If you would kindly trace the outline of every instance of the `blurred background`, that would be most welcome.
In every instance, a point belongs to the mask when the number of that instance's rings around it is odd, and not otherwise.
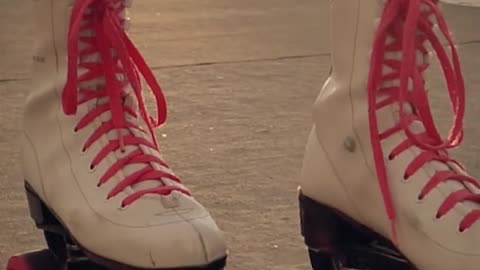
[[[296,197],[297,180],[307,133],[310,127],[310,108],[329,71],[328,28],[328,0],[247,0],[239,1],[217,0],[136,0],[131,12],[132,22],[131,35],[156,74],[168,97],[170,114],[168,124],[157,131],[165,157],[198,198],[212,213],[226,233],[231,253],[228,270],[268,269],[277,270],[306,270],[309,265],[299,232]],[[34,228],[27,211],[20,168],[18,135],[21,129],[22,106],[25,95],[33,85],[29,85],[32,38],[30,0],[0,1],[0,140],[0,269],[11,254],[43,247],[42,234]],[[480,105],[480,29],[480,10],[472,7],[449,4],[444,6],[445,13],[458,44],[468,88],[468,97],[465,144],[454,153],[470,170],[473,175],[480,176]],[[450,126],[451,116],[446,108],[449,104],[438,68],[434,67],[431,72],[430,93],[438,124],[444,131]]]

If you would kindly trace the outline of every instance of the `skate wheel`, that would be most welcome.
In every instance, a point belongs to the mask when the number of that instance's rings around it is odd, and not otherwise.
[[[62,270],[62,267],[53,253],[48,250],[38,250],[40,251],[35,251],[18,255],[12,256],[9,260],[7,264],[6,270]]]

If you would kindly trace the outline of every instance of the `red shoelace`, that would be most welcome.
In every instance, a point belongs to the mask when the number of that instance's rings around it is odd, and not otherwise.
[[[111,198],[134,184],[155,179],[162,183],[157,187],[133,192],[122,201],[122,207],[127,206],[147,194],[167,195],[174,191],[178,191],[190,195],[189,191],[183,188],[165,184],[162,179],[170,179],[176,182],[181,182],[175,175],[162,171],[154,169],[151,164],[155,163],[167,168],[167,164],[157,156],[142,152],[141,146],[152,148],[156,153],[160,150],[153,130],[165,122],[167,113],[165,97],[152,72],[141,55],[125,32],[123,26],[125,22],[121,15],[125,8],[123,0],[83,0],[76,1],[73,7],[68,37],[68,73],[67,82],[63,92],[63,104],[64,112],[68,115],[76,114],[78,106],[92,100],[109,99],[105,104],[99,104],[80,119],[76,127],[77,132],[81,130],[105,113],[111,113],[111,120],[102,123],[100,127],[91,134],[84,146],[84,152],[94,143],[111,131],[117,131],[117,139],[109,141],[95,157],[91,164],[93,169],[110,154],[116,151],[125,151],[125,146],[136,146],[137,150],[132,151],[123,158],[119,159],[106,171],[99,181],[99,185],[104,184],[125,167],[130,164],[144,164],[145,167],[129,175],[114,187],[107,196]],[[155,98],[158,115],[156,120],[148,114],[142,92],[141,76],[145,79]],[[124,103],[124,88],[130,85],[138,105],[138,112]],[[148,127],[148,133],[136,124],[127,120],[127,114],[135,118],[141,117]],[[101,89],[80,86],[82,82],[90,82],[94,80],[105,80]],[[82,61],[82,59],[96,54],[100,55],[101,60],[93,61]],[[134,136],[133,130],[150,135],[151,141],[143,137]],[[88,71],[82,75],[78,74],[79,67]],[[79,42],[87,45],[85,49],[79,49]],[[131,130],[126,136],[122,131],[126,129]],[[123,81],[118,78],[119,74],[123,75]],[[89,31],[95,35],[82,34]]]
[[[412,147],[420,147],[421,153],[407,166],[404,177],[406,180],[431,161],[436,161],[461,167],[459,163],[449,157],[447,150],[459,146],[463,139],[463,121],[465,109],[465,88],[458,55],[445,20],[438,6],[438,0],[391,0],[386,3],[374,41],[368,85],[369,116],[371,140],[378,179],[387,213],[392,226],[392,241],[398,245],[396,230],[396,212],[389,184],[389,180],[381,141],[398,132],[405,132],[407,139],[398,145],[388,156],[390,160]],[[417,52],[427,55],[426,42],[430,43],[441,65],[447,86],[454,118],[448,138],[442,138],[437,129],[430,109],[423,74],[428,67],[428,63],[421,64],[417,63]],[[452,181],[464,184],[470,183],[480,188],[479,182],[474,178],[458,173],[453,170],[445,170],[436,172],[419,193],[419,200],[423,199],[441,183]],[[438,209],[437,218],[444,216],[458,204],[467,201],[480,202],[480,194],[476,194],[466,188],[450,193]],[[397,125],[381,133],[378,128],[376,110],[396,103],[399,107],[400,120]],[[465,231],[480,219],[480,208],[467,213],[459,225],[459,231]],[[432,17],[436,20],[439,29],[449,44],[451,51],[449,56],[433,29]],[[420,134],[412,132],[409,127],[415,120],[424,124],[425,131]],[[401,53],[402,60],[390,59],[385,56],[388,52]],[[385,87],[382,83],[395,80],[400,81],[400,86]],[[412,106],[414,113],[406,111],[405,106]],[[384,67],[389,67],[393,72],[384,73]],[[388,96],[379,102],[378,95]]]

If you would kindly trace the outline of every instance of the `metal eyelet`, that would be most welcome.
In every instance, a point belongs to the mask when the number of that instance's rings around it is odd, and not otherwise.
[[[90,164],[89,168],[89,172],[92,173],[96,171],[97,167],[98,166],[95,166],[91,164]]]
[[[441,216],[440,218],[436,215],[438,214],[434,215],[432,218],[432,221],[436,223],[441,222]]]
[[[82,156],[86,154],[88,152],[88,148],[84,147],[83,146],[80,150],[80,155],[82,155]]]
[[[422,204],[420,203],[424,203],[425,196],[421,196],[420,193],[417,197],[417,203]]]

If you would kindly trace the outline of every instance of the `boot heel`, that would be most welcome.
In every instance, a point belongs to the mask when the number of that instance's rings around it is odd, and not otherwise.
[[[33,190],[27,182],[25,182],[25,187],[27,199],[31,217],[34,221],[36,225],[39,229],[47,230],[48,228],[57,227],[60,225],[55,217],[39,197]]]
[[[335,253],[338,249],[341,239],[341,234],[340,230],[344,222],[338,216],[334,209],[327,207],[316,202],[302,194],[299,195],[300,211],[301,231],[305,240],[305,244],[311,249],[323,253]]]
[[[321,204],[311,199],[300,193],[299,197],[301,230],[305,243],[309,249],[309,254],[312,266],[314,270],[332,270],[343,269],[339,259],[343,255],[341,250],[345,242],[345,235],[351,235],[351,229],[348,224],[340,215],[336,210]]]

